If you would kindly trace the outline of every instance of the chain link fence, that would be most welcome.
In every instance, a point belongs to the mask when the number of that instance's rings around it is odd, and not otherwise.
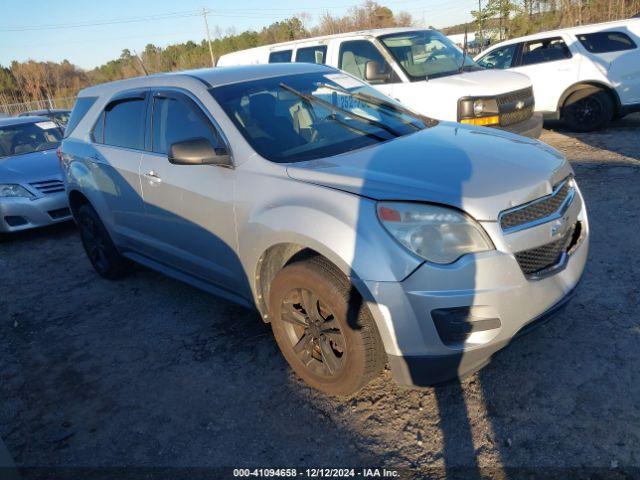
[[[76,97],[62,97],[54,99],[50,98],[27,102],[15,103],[8,103],[4,104],[0,103],[0,117],[5,116],[15,116],[23,112],[38,110],[54,109],[58,108],[65,109],[72,109]]]

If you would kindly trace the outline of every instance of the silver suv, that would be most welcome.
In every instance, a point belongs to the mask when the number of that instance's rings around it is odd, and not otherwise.
[[[84,89],[76,102],[61,152],[69,202],[88,256],[98,273],[111,280],[123,276],[134,261],[259,311],[264,321],[270,323],[279,347],[294,371],[313,387],[332,395],[347,395],[359,390],[388,364],[400,384],[423,386],[441,383],[477,370],[518,334],[547,318],[565,304],[582,275],[587,256],[589,227],[584,202],[567,160],[543,143],[504,132],[432,120],[415,113],[349,75],[327,66],[308,64],[275,64],[211,69],[131,79]]]

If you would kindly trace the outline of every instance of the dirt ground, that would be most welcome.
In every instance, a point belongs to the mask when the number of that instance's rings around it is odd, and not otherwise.
[[[529,467],[535,473],[584,478],[592,469],[621,478],[640,477],[640,235],[640,114],[618,122],[605,132],[577,135],[547,130],[542,138],[570,158],[588,205],[592,231],[589,264],[575,299],[561,315],[497,355],[489,366],[461,383],[435,389],[411,390],[398,388],[387,373],[353,398],[341,401],[318,394],[295,378],[280,355],[268,327],[253,313],[141,267],[124,281],[112,282],[99,278],[88,263],[72,224],[23,234],[0,245],[0,435],[19,466],[240,467],[364,466],[408,469],[419,476],[477,478],[481,473],[515,478]]]

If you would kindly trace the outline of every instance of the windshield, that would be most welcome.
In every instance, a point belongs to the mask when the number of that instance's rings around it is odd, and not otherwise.
[[[342,72],[289,75],[232,84],[213,88],[210,92],[232,120],[244,137],[260,155],[274,162],[293,162],[331,156],[383,142],[426,128],[432,121],[412,112],[358,80]]]
[[[399,33],[382,36],[379,39],[403,69],[412,81],[423,80],[427,78],[433,78],[456,74],[460,72],[463,61],[463,52],[449,39],[438,31],[425,30]],[[464,62],[464,71],[470,71],[482,69],[467,55]]]
[[[54,149],[59,146],[62,136],[60,129],[53,121],[43,121],[41,122],[27,123],[5,126],[0,126],[0,157],[4,157],[25,154],[40,151]]]

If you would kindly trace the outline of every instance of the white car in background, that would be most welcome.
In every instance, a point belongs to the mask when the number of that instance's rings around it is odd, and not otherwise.
[[[355,32],[298,40],[235,52],[221,56],[216,66],[296,62],[324,64],[338,68],[358,79],[369,83],[375,88],[421,114],[436,119],[497,128],[534,138],[541,136],[542,116],[534,114],[534,98],[531,82],[526,76],[509,72],[490,71],[480,67],[448,38],[438,31],[409,28],[389,28]]]
[[[476,57],[476,62],[486,69],[504,69],[525,74],[532,80],[537,110],[548,119],[562,119],[569,128],[575,131],[590,131],[606,127],[614,117],[620,117],[640,110],[640,19],[627,20],[589,25],[545,32],[509,40],[496,44]]]

